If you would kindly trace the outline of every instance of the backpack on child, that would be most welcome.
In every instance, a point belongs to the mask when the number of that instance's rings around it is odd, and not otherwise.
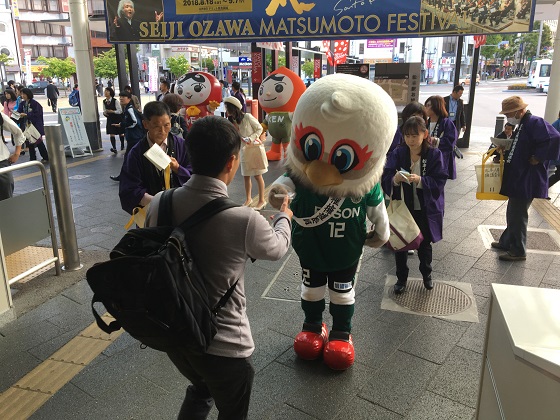
[[[206,351],[217,331],[216,315],[226,303],[237,285],[237,281],[227,290],[215,307],[210,307],[204,275],[197,268],[188,244],[188,232],[194,226],[207,220],[220,211],[239,206],[226,197],[217,198],[206,204],[177,227],[171,226],[171,207],[174,189],[163,191],[158,209],[158,226],[129,230],[110,253],[110,260],[95,265],[86,272],[87,281],[94,293],[92,300],[92,310],[98,326],[108,334],[122,328],[144,345],[164,352],[179,346],[195,353],[202,353]],[[108,325],[100,316],[94,306],[98,302],[116,319]]]
[[[76,89],[72,91],[68,97],[69,103],[72,106],[78,106],[79,102],[78,94],[78,90]]]

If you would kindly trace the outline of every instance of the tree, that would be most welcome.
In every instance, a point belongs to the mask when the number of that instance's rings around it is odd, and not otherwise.
[[[208,57],[203,59],[202,60],[202,68],[206,68],[208,72],[212,73],[214,71],[215,67],[212,58]]]
[[[13,61],[13,58],[12,58],[7,55],[3,53],[1,53],[0,56],[0,63],[8,64]]]
[[[46,66],[41,70],[40,74],[46,77],[55,77],[59,79],[67,79],[71,76],[76,73],[76,66],[73,60],[68,57],[63,60],[56,58],[48,58],[41,56],[37,58],[37,63],[44,63]]]
[[[96,77],[105,78],[113,81],[118,75],[116,55],[115,49],[114,47],[109,50],[102,53],[93,59],[94,69],[94,74]]]
[[[191,66],[189,62],[184,55],[180,55],[176,56],[167,57],[166,62],[167,66],[175,77],[179,77],[186,73],[190,70]]]
[[[312,61],[305,61],[301,66],[301,70],[305,75],[305,76],[309,78],[313,76],[314,72],[314,62]]]
[[[530,33],[525,33],[521,35],[520,39],[520,43],[523,43],[523,49],[526,59],[532,61],[533,57],[538,58],[542,55],[545,55],[550,47],[552,46],[552,33],[549,26],[545,23],[543,27],[541,42],[541,48],[538,54],[536,50],[538,45],[539,31],[538,29]],[[540,22],[535,21],[533,28],[540,28]]]
[[[267,72],[271,72],[272,70],[272,54],[267,54],[266,57],[266,66]],[[286,65],[286,59],[284,55],[280,55],[278,58],[278,67],[285,67]]]
[[[482,46],[480,50],[480,55],[484,57],[486,60],[493,57],[499,49],[498,45],[503,39],[501,35],[488,35],[486,41],[486,45]]]

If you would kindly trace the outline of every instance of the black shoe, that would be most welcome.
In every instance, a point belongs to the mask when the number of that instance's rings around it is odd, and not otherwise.
[[[49,161],[48,159],[47,159],[41,159],[41,163],[45,164],[50,162]]]
[[[118,153],[116,149],[115,148],[111,148],[110,151],[115,154],[117,154]]]
[[[432,290],[434,286],[433,283],[431,276],[432,275],[425,277],[423,280],[424,287],[428,290]]]
[[[125,150],[125,147],[123,146],[121,146],[121,151]]]
[[[406,287],[406,281],[403,282],[397,281],[393,288],[395,294],[399,295],[403,293]]]
[[[503,247],[502,246],[498,241],[495,241],[491,243],[491,247],[495,249],[504,250],[506,249]]]
[[[118,176],[110,176],[110,179],[114,181],[118,181],[116,182],[120,181],[120,175],[116,175]]]
[[[526,260],[526,256],[521,255],[519,256],[512,255],[508,252],[504,253],[499,256],[499,260],[506,261],[522,261]]]
[[[25,155],[25,153],[26,153],[23,149],[20,153],[21,156]]]

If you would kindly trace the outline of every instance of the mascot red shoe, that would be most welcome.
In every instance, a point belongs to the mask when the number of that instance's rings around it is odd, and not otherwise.
[[[310,86],[300,98],[293,116],[293,128],[286,161],[287,173],[276,181],[270,190],[269,201],[277,209],[286,195],[293,196],[291,207],[294,214],[293,221],[292,244],[299,257],[302,269],[301,305],[305,316],[303,330],[294,339],[294,348],[298,357],[309,360],[323,356],[324,361],[331,369],[344,370],[354,363],[354,350],[351,328],[355,299],[354,278],[367,234],[369,247],[381,247],[389,239],[389,225],[382,190],[379,183],[388,149],[397,126],[397,112],[393,101],[383,89],[367,79],[345,74],[335,74],[322,78]],[[323,320],[325,305],[325,290],[328,286],[330,300],[329,311],[332,317],[332,326],[329,336]],[[367,233],[366,218],[373,223],[372,232]]]
[[[186,114],[185,119],[189,128],[196,119],[201,118],[208,115],[212,115],[219,105],[222,98],[222,91],[221,86],[217,78],[210,73],[202,72],[191,72],[180,77],[172,88],[172,92],[181,96],[186,108]]]
[[[258,98],[261,108],[267,113],[266,118],[262,125],[265,132],[268,130],[272,137],[272,148],[266,154],[269,161],[279,161],[282,157],[282,150],[286,152],[290,139],[292,124],[292,115],[297,103],[299,99],[306,89],[305,85],[301,78],[294,72],[284,67],[280,67],[263,80],[259,88],[259,93]]]

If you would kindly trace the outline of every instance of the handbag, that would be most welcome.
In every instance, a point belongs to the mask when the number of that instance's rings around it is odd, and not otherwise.
[[[420,230],[404,201],[403,188],[401,184],[401,200],[394,200],[391,193],[391,199],[387,210],[390,227],[390,236],[387,245],[390,249],[396,252],[418,249],[424,238]]]
[[[41,137],[41,135],[32,123],[28,123],[23,133],[23,134],[27,141],[31,144],[35,144]]]
[[[480,200],[507,200],[508,197],[500,194],[503,177],[504,163],[504,159],[503,152],[500,152],[500,159],[499,163],[487,163],[488,160],[498,148],[490,148],[482,157],[482,161],[481,165],[475,165],[475,168],[478,185],[476,194],[476,198]]]
[[[249,143],[245,145],[243,153],[244,155],[244,160],[247,168],[251,170],[262,170],[267,169],[268,160],[266,156],[264,145],[261,143]]]

